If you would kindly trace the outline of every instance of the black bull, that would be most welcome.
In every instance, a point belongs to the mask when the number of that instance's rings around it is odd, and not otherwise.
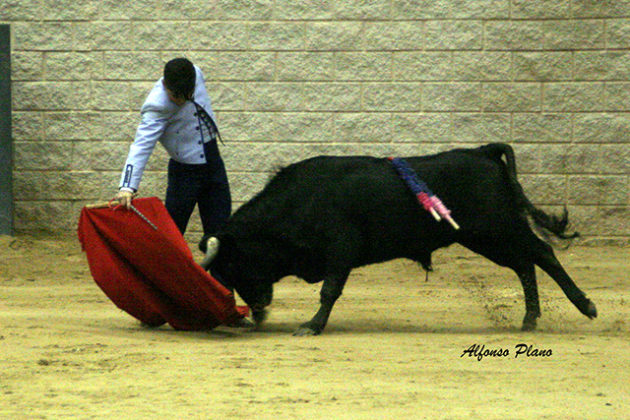
[[[352,269],[360,266],[401,258],[417,261],[426,269],[430,268],[432,251],[458,243],[500,265],[515,271],[523,285],[526,311],[522,326],[523,330],[534,330],[540,310],[535,271],[536,264],[556,281],[571,302],[588,318],[597,317],[596,307],[575,284],[555,257],[551,246],[533,232],[528,219],[542,231],[566,239],[567,217],[566,208],[562,217],[551,216],[531,204],[517,180],[513,149],[506,144],[490,144],[474,149],[458,149],[434,155],[405,158],[408,163],[452,211],[452,215],[461,228],[456,230],[444,221],[437,222],[418,203],[388,159],[368,157],[317,157],[293,164],[281,170],[260,193],[236,211],[214,239],[204,238],[199,246],[204,250],[209,245],[203,265],[232,286],[252,309],[255,321],[261,322],[272,297],[273,283],[288,275],[295,275],[310,283],[322,281],[320,308],[313,318],[296,331],[296,335],[313,335],[321,333]]]

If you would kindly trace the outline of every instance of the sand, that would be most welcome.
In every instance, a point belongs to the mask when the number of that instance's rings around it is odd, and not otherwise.
[[[573,280],[596,303],[600,316],[592,321],[580,314],[550,277],[538,270],[542,315],[537,332],[519,331],[524,311],[523,291],[515,274],[457,246],[434,253],[434,271],[426,283],[424,272],[416,264],[403,259],[354,270],[322,336],[294,337],[292,332],[317,311],[320,285],[311,285],[292,277],[278,282],[268,320],[259,332],[222,327],[202,332],[178,332],[166,326],[150,330],[114,306],[93,282],[83,253],[74,237],[0,237],[0,243],[0,419],[74,418],[343,419],[509,419],[630,419],[630,249],[574,247],[556,253]]]

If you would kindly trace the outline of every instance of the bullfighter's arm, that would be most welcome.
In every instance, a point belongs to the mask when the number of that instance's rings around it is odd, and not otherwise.
[[[128,156],[124,167],[119,186],[123,190],[137,191],[146,165],[150,156],[152,153],[157,142],[162,135],[169,121],[170,114],[158,108],[144,106],[142,110],[142,119],[138,127],[134,141],[130,147]]]

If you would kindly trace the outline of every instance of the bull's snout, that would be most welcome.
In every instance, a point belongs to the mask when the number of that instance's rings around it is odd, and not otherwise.
[[[262,294],[258,295],[256,299],[251,303],[247,304],[252,308],[253,311],[261,311],[265,310],[265,308],[271,304],[273,296],[272,289],[270,289]],[[246,300],[247,303],[247,299]]]
[[[257,327],[259,326],[266,320],[268,312],[265,308],[271,304],[273,297],[273,288],[270,286],[263,291],[258,293],[257,297],[254,302],[248,303],[252,311],[252,317]],[[247,299],[245,299],[245,300],[247,304]]]
[[[256,310],[252,309],[252,317],[254,321],[256,327],[258,327],[266,320],[268,312],[266,309],[260,310]]]

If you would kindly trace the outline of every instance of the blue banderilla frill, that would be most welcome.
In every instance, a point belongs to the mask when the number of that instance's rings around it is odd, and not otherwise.
[[[455,230],[459,229],[459,225],[450,217],[451,212],[434,193],[430,190],[428,186],[424,181],[420,180],[415,172],[404,159],[389,157],[389,159],[399,175],[408,187],[414,194],[419,202],[425,210],[432,214],[436,221],[440,221],[442,218],[448,221]]]

